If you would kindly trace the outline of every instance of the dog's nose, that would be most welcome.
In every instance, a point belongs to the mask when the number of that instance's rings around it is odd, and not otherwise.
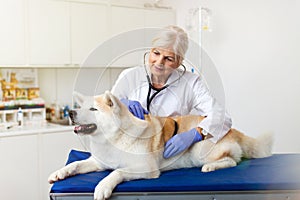
[[[69,115],[72,121],[76,116],[77,114],[78,113],[74,110],[70,110],[69,113]]]

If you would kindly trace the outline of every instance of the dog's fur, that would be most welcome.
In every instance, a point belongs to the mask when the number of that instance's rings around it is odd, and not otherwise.
[[[96,186],[94,194],[94,199],[101,200],[109,198],[116,185],[122,182],[137,179],[147,179],[159,177],[161,171],[179,168],[198,167],[202,167],[202,172],[209,172],[214,170],[236,166],[242,157],[249,158],[257,158],[266,157],[271,155],[272,135],[265,135],[256,139],[249,137],[232,128],[216,145],[209,140],[204,140],[195,144],[191,148],[178,155],[164,160],[163,153],[165,142],[173,136],[175,120],[178,124],[178,133],[184,132],[196,127],[203,118],[200,116],[183,116],[175,118],[159,117],[147,115],[145,120],[141,120],[133,116],[123,104],[115,97],[109,91],[104,94],[93,97],[86,97],[78,93],[74,93],[74,97],[81,106],[81,109],[71,111],[70,116],[73,122],[79,125],[73,130],[79,134],[84,134],[89,140],[90,149],[92,156],[86,160],[74,162],[58,170],[51,174],[48,180],[51,183],[73,175],[109,169],[114,170]]]

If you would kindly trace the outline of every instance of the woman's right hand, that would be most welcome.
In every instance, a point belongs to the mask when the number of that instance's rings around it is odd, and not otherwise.
[[[144,114],[149,114],[149,112],[143,108],[141,104],[138,101],[130,100],[122,98],[123,99],[120,99],[121,102],[128,107],[129,110],[132,114],[140,119],[144,120],[145,118],[144,119]]]

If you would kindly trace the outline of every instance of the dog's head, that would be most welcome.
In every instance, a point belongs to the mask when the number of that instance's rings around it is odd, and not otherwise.
[[[85,96],[79,93],[74,92],[73,97],[75,101],[80,105],[80,109],[71,110],[69,114],[72,122],[76,125],[73,132],[80,134],[92,134],[96,132],[96,130],[103,132],[110,132],[121,128],[119,124],[123,124],[123,130],[125,125],[127,124],[121,121],[123,119],[132,120],[131,114],[125,106],[113,95],[108,91],[104,92],[106,93],[96,96]]]

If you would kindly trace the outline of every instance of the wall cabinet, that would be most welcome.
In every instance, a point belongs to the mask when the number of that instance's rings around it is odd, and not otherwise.
[[[0,46],[1,44],[0,53],[0,65],[21,65],[25,63],[25,18],[24,20],[25,11],[24,7],[25,1],[23,0],[10,0],[8,1],[0,1],[0,25],[1,29],[0,34]]]
[[[112,6],[111,11],[111,35],[121,34],[123,32],[138,28],[140,28],[144,27],[144,14],[142,9],[134,8],[130,8],[122,7]]]
[[[171,24],[175,24],[175,15],[174,11],[170,10],[150,10],[139,8],[128,8],[124,7],[112,6],[111,11],[111,35],[123,34],[127,31],[132,31],[136,29],[149,28],[161,28]],[[119,45],[127,45],[128,47],[126,54],[116,58],[112,64],[112,66],[122,66],[127,67],[139,65],[143,64],[143,57],[145,50],[142,48],[146,48],[151,45],[152,35],[145,31],[143,38],[128,38],[128,41],[124,40],[124,43]],[[131,48],[135,46],[128,43],[136,42],[136,40],[142,40],[138,42],[143,45],[138,45],[136,49]],[[134,33],[131,35],[134,37]],[[141,36],[139,34],[136,36]]]
[[[171,10],[146,10],[144,11],[145,21],[145,25],[148,27],[164,27],[169,25],[176,24],[176,20],[175,12]]]
[[[92,4],[74,3],[70,3],[71,9],[70,8],[71,23],[71,39],[70,37],[71,45],[71,64],[81,64],[88,55],[89,51],[90,52],[99,44],[105,40],[108,36],[108,15],[107,10],[108,12],[107,6],[99,4]]]
[[[112,6],[111,11],[111,33],[112,35],[117,34],[138,28],[160,27],[164,27],[171,24],[175,24],[175,16],[176,18],[174,11],[170,10],[150,10],[139,8],[131,8]]]
[[[39,0],[28,0],[28,53],[29,61],[28,61],[30,65],[56,65],[69,64],[71,55],[70,54],[70,43],[69,39],[70,31],[69,3],[61,1]]]
[[[0,65],[7,66],[32,66],[36,67],[43,66],[76,66],[82,63],[92,50],[112,36],[126,31],[144,27],[162,27],[166,25],[175,23],[175,15],[173,10],[166,9],[162,10],[151,10],[143,8],[138,8],[119,6],[98,2],[94,2],[58,0],[11,0],[0,2],[0,23],[1,27],[0,38],[1,50]]]

